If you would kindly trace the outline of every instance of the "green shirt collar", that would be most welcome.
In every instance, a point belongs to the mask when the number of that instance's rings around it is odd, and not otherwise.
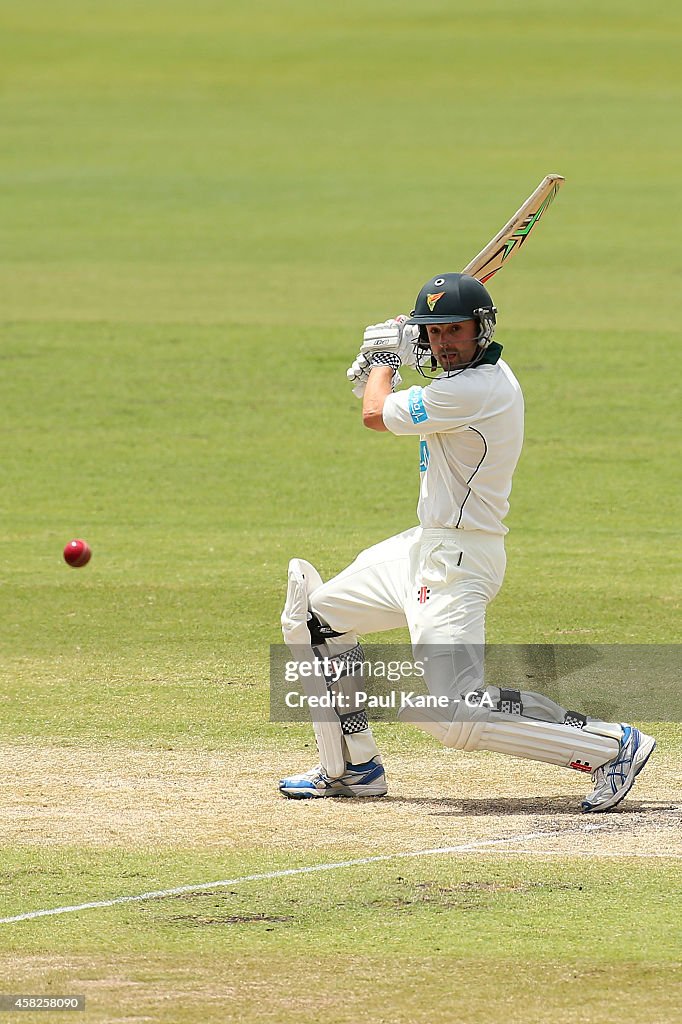
[[[485,349],[482,357],[476,364],[476,366],[487,365],[493,365],[497,363],[501,356],[503,348],[501,344],[492,341],[491,344]]]

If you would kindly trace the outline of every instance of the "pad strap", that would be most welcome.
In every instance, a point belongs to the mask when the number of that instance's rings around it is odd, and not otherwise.
[[[310,633],[312,646],[320,646],[328,639],[339,637],[342,633],[334,630],[329,626],[321,621],[315,613],[309,610],[308,612],[307,627]]]
[[[578,712],[567,710],[564,717],[564,724],[579,729],[583,729],[587,723],[587,717]]]
[[[523,704],[520,690],[504,689],[501,688],[499,699],[497,705],[497,711],[502,713],[518,715],[523,715]]]
[[[337,697],[343,698],[343,708],[349,710],[343,711],[337,708],[344,736],[357,733],[369,728],[368,716],[365,710],[358,709],[356,700],[357,686],[357,681],[354,670],[364,662],[365,658],[362,646],[358,643],[353,647],[339,655],[329,658],[327,662],[331,673],[327,678],[327,684],[329,691]]]

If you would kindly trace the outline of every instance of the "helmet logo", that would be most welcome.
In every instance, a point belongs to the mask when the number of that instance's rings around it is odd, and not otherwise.
[[[428,294],[426,300],[428,306],[432,313],[436,304],[443,296],[446,292],[440,292],[438,293],[434,293]]]

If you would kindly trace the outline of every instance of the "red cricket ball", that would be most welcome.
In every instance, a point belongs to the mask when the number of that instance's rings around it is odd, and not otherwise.
[[[82,539],[73,539],[64,548],[63,556],[66,562],[72,567],[78,568],[84,566],[89,562],[92,552],[87,542]]]

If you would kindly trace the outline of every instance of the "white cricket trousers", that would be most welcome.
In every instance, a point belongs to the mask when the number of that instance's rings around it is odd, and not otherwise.
[[[311,609],[334,629],[342,632],[371,633],[407,626],[413,646],[427,644],[485,644],[485,609],[501,587],[506,565],[503,535],[451,529],[425,529],[414,527],[362,551],[352,564],[311,593]]]
[[[410,720],[447,745],[463,749],[491,750],[588,771],[613,759],[618,753],[622,730],[619,724],[586,719],[587,725],[576,727],[566,719],[572,714],[543,694],[492,687],[492,697],[498,706],[471,705],[460,697],[483,690],[485,663],[485,615],[487,606],[500,589],[506,565],[503,536],[474,531],[441,530],[414,528],[363,551],[348,568],[310,593],[310,608],[335,630],[352,634],[383,631],[408,625],[415,659],[424,665],[424,679],[431,694],[447,698],[444,713],[417,712],[398,716]],[[369,729],[345,739],[351,756],[369,760],[378,750]],[[520,710],[500,706],[504,693],[517,695]]]

